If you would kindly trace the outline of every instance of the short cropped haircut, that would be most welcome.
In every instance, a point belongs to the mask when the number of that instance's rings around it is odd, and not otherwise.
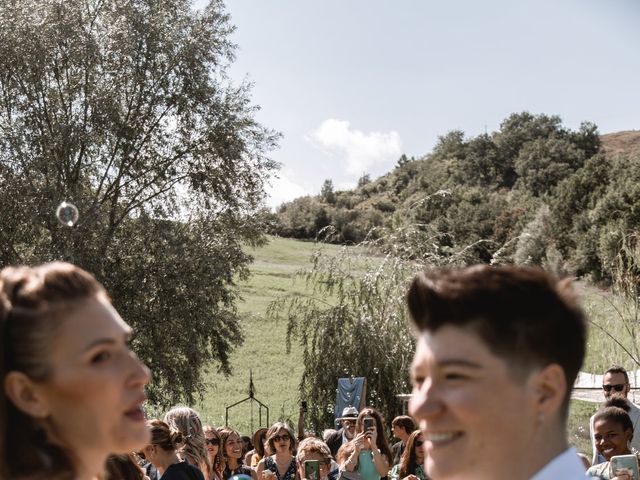
[[[318,438],[309,437],[302,440],[298,446],[297,455],[297,460],[299,464],[303,464],[309,454],[317,453],[322,456],[323,462],[328,466],[331,462],[332,458],[330,450],[326,443]]]
[[[393,427],[398,426],[404,429],[407,434],[411,434],[416,428],[415,423],[411,417],[404,415],[395,417],[392,421],[391,426]]]
[[[625,368],[621,366],[617,365],[613,365],[603,373],[606,375],[607,373],[614,374],[618,373],[619,374],[623,374],[626,383],[629,384],[629,379],[628,374]]]
[[[416,275],[410,285],[407,295],[407,302],[411,318],[419,331],[435,332],[442,327],[447,325],[470,330],[477,334],[491,352],[508,363],[515,378],[522,379],[534,369],[556,363],[563,369],[567,385],[564,406],[565,416],[567,411],[570,392],[585,355],[586,325],[584,315],[576,300],[569,279],[560,281],[539,268],[504,266],[497,267],[476,266],[460,270],[446,269],[427,270]]]

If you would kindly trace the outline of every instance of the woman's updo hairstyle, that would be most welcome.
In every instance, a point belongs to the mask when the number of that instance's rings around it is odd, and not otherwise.
[[[86,271],[68,263],[56,262],[34,267],[8,267],[0,270],[0,342],[2,350],[0,357],[0,371],[3,381],[8,373],[14,371],[21,372],[35,382],[47,381],[51,374],[51,366],[48,361],[50,348],[57,329],[64,320],[65,315],[80,301],[99,296],[108,297],[103,287]],[[74,470],[68,454],[63,447],[52,445],[48,440],[43,429],[38,427],[32,418],[15,407],[2,388],[0,392],[0,449],[3,453],[0,463],[0,478],[40,477],[52,479],[75,478]]]
[[[622,426],[624,431],[630,429],[632,433],[634,429],[633,424],[628,413],[630,409],[630,407],[626,399],[621,397],[613,397],[605,403],[595,414],[593,420],[594,423],[600,420],[612,421]]]
[[[168,424],[158,419],[154,419],[147,422],[151,433],[151,444],[159,447],[165,451],[176,451],[183,443],[183,435],[178,431],[170,428]]]

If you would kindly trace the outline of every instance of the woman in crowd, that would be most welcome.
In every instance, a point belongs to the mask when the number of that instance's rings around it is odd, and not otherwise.
[[[266,434],[266,439],[267,443],[266,450],[266,455],[258,464],[256,471],[258,480],[294,480],[296,475],[296,465],[295,458],[293,454],[296,448],[296,442],[294,433],[290,426],[282,422],[277,422],[269,428]]]
[[[144,388],[150,378],[149,371],[129,348],[130,328],[112,307],[104,288],[88,273],[68,263],[53,263],[35,267],[5,268],[0,271],[0,369],[3,385],[0,402],[0,478],[16,480],[62,479],[91,480],[102,472],[109,454],[138,450],[149,441],[149,433],[145,424],[142,405],[146,398]]]
[[[172,428],[166,423],[159,420],[155,419],[148,422],[151,433],[151,442],[141,451],[139,455],[147,460],[156,467],[160,478],[163,480],[204,480],[204,476],[200,469],[184,460],[179,457],[177,451],[179,446],[183,441],[183,437],[180,432]]]
[[[164,415],[164,420],[171,428],[180,432],[184,442],[178,451],[179,456],[190,464],[199,468],[205,476],[205,480],[211,480],[208,476],[211,468],[206,447],[205,437],[200,417],[196,411],[188,407],[174,407]]]
[[[616,472],[611,472],[609,461],[613,456],[633,454],[630,448],[630,442],[633,437],[633,424],[628,414],[629,407],[625,398],[616,398],[614,397],[605,404],[594,416],[593,424],[594,428],[594,436],[597,450],[607,461],[603,463],[595,465],[588,469],[587,475],[599,477],[605,480],[616,478],[625,478],[622,474],[616,477]]]
[[[381,414],[372,407],[367,407],[360,412],[357,418],[356,424],[355,437],[347,443],[342,445],[337,453],[336,458],[341,470],[348,472],[357,471],[363,480],[378,480],[387,476],[392,460],[392,454],[385,436],[383,427],[384,423]],[[366,431],[364,429],[364,419],[373,419],[374,426]]]
[[[305,461],[311,460],[315,460],[319,462],[319,478],[316,480],[335,480],[338,473],[338,469],[332,470],[332,459],[330,450],[326,443],[319,439],[312,437],[308,437],[301,441],[298,447],[296,460],[299,479],[306,479],[305,468]]]
[[[222,480],[222,474],[224,470],[224,461],[222,452],[220,435],[216,429],[208,425],[204,427],[205,440],[208,458],[210,466],[209,477],[210,480]]]
[[[109,456],[106,463],[106,476],[105,480],[149,480],[142,469],[133,458],[131,454],[115,454]]]
[[[245,458],[245,464],[249,465],[252,469],[256,469],[259,462],[264,457],[265,453],[265,442],[266,438],[267,428],[260,428],[254,433],[252,441],[254,447],[252,451],[248,452]]]
[[[416,430],[410,434],[399,464],[394,465],[389,474],[389,480],[427,480],[428,478],[424,471],[424,453],[422,436],[420,430]]]
[[[222,450],[225,467],[223,471],[223,480],[227,480],[233,476],[239,474],[252,475],[252,471],[250,467],[244,465],[242,461],[242,452],[243,446],[241,438],[238,432],[228,427],[224,427],[218,430],[222,441]]]

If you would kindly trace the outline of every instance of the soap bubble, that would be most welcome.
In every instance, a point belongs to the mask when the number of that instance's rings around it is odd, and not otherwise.
[[[344,368],[343,371],[346,376],[347,374],[348,376],[349,372],[348,368]]]
[[[376,367],[373,368],[373,373],[377,375],[379,373],[379,369]]]
[[[61,224],[66,226],[71,227],[78,221],[79,216],[79,212],[76,206],[68,202],[64,201],[56,208],[56,216],[58,220]]]
[[[328,404],[326,409],[327,413],[333,414],[334,413],[334,409],[333,405]]]

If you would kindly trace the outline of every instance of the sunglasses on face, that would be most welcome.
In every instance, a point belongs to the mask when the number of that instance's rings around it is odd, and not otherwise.
[[[348,426],[353,426],[357,423],[356,422],[355,420],[345,420],[344,419],[343,424],[346,424]]]
[[[626,386],[626,384],[607,384],[602,386],[603,390],[606,392],[611,392],[612,389],[616,391],[617,392],[622,392]]]
[[[206,444],[213,446],[219,446],[220,444],[220,440],[216,438],[207,438],[206,440]]]
[[[277,435],[273,437],[272,437],[274,442],[287,441],[291,440],[290,439],[290,436],[285,434],[286,435]]]

